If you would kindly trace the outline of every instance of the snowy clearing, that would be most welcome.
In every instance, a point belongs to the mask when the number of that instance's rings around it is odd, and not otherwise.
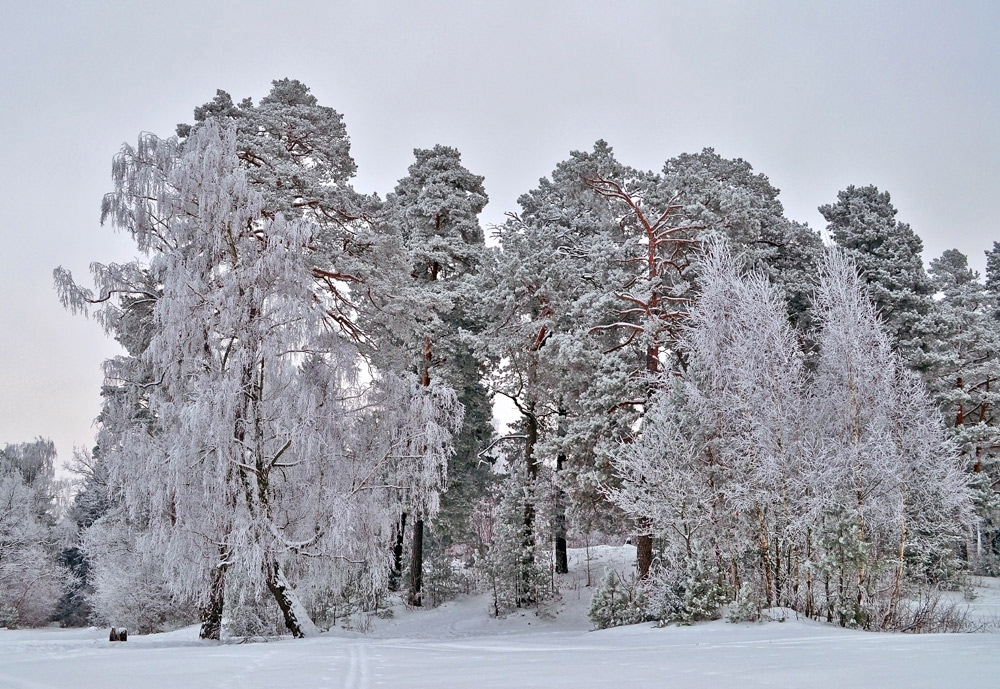
[[[198,642],[196,627],[168,634],[132,638],[125,644],[109,644],[105,630],[68,631],[54,630],[0,632],[0,686],[11,689],[67,688],[85,689],[127,685],[153,689],[184,687],[263,689],[279,687],[497,687],[618,686],[653,687],[877,687],[881,689],[991,685],[1000,674],[1000,656],[996,634],[919,635],[877,634],[849,631],[814,623],[795,621],[759,625],[716,622],[685,628],[655,629],[642,625],[595,632],[561,630],[558,624],[543,624],[487,635],[464,635],[446,610],[423,615],[424,635],[389,638],[330,636],[307,640],[235,645]]]
[[[586,566],[576,550],[560,603],[549,606],[544,618],[528,612],[498,620],[487,617],[487,597],[467,597],[431,610],[399,610],[393,619],[375,621],[369,634],[338,630],[310,640],[283,639],[247,644],[200,642],[196,626],[164,634],[130,637],[127,643],[109,643],[107,629],[0,631],[0,686],[4,689],[105,689],[110,686],[132,686],[144,689],[232,689],[404,687],[596,687],[603,686],[728,688],[732,687],[809,688],[875,687],[886,689],[994,686],[1000,674],[1000,637],[995,634],[880,634],[852,631],[811,621],[797,620],[759,624],[717,622],[657,629],[648,624],[591,632],[585,614],[593,588],[585,588]],[[1000,607],[1000,580],[983,580],[970,609],[976,619],[995,620]],[[618,563],[634,549],[600,547],[591,549],[594,581],[607,562]]]

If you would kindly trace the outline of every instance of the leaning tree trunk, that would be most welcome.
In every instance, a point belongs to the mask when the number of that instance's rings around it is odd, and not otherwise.
[[[287,581],[278,562],[272,561],[267,567],[265,572],[266,584],[276,601],[283,615],[286,626],[295,638],[301,638],[317,636],[319,631],[309,616],[301,602]]]

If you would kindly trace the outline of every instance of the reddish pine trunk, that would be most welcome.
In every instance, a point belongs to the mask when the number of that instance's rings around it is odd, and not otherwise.
[[[648,578],[653,558],[653,542],[652,535],[648,534],[642,534],[637,537],[637,561],[638,575],[640,579]]]

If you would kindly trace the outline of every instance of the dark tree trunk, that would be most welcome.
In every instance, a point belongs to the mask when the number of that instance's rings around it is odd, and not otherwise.
[[[566,518],[566,495],[557,479],[555,514],[555,573],[560,574],[568,574],[568,561],[566,533],[567,529]],[[565,436],[567,410],[560,404],[558,411],[559,419],[558,431],[561,437]],[[556,470],[557,476],[563,471],[566,460],[565,452],[560,452],[557,456]]]
[[[518,605],[532,605],[535,601],[531,593],[531,569],[534,563],[534,553],[535,541],[534,534],[535,508],[533,491],[537,480],[538,468],[534,453],[538,437],[538,423],[537,418],[534,414],[534,404],[529,404],[529,412],[525,415],[526,427],[526,437],[525,458],[529,493],[525,497],[523,517],[523,530],[521,563],[523,584],[523,593],[518,600]]]
[[[648,577],[653,558],[653,542],[652,535],[648,534],[640,534],[637,539],[637,559],[638,575],[640,579],[644,579]]]
[[[555,573],[560,574],[568,574],[568,557],[567,550],[565,493],[560,486],[557,490],[556,500],[555,531]],[[561,452],[557,457],[556,473],[563,471],[566,456]]]
[[[412,606],[422,606],[423,535],[424,525],[423,519],[418,517],[414,522],[411,554],[410,573],[410,583],[408,597],[408,603]],[[425,340],[423,352],[424,365],[421,375],[421,383],[423,387],[430,387],[430,370],[433,359],[433,349],[431,337],[427,336]],[[437,264],[433,263],[432,268],[431,280],[436,280],[437,274]],[[400,550],[403,544],[399,544]]]
[[[210,571],[209,596],[208,603],[200,610],[201,625],[199,633],[200,639],[220,640],[224,603],[226,564],[221,564]],[[223,551],[223,561],[225,561],[225,555]]]
[[[406,512],[402,512],[398,525],[397,524],[396,540],[393,549],[393,567],[390,574],[389,589],[392,591],[398,591],[402,572],[402,567],[404,547],[405,531],[407,516]]]
[[[564,574],[568,573],[568,565],[567,542],[565,535],[557,535],[555,538],[555,570],[557,574]]]
[[[410,577],[410,585],[408,599],[409,605],[417,607],[422,606],[422,575],[423,553],[423,541],[424,521],[419,518],[415,520],[413,527],[412,550]]]

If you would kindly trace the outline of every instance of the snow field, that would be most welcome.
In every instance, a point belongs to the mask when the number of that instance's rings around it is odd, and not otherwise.
[[[836,689],[858,687],[885,689],[944,689],[950,687],[995,687],[1000,683],[1000,636],[993,634],[880,634],[852,631],[808,620],[735,625],[723,621],[659,629],[647,624],[592,632],[585,615],[593,587],[587,589],[584,550],[571,551],[571,573],[562,580],[562,600],[546,607],[542,616],[527,612],[498,620],[487,616],[488,598],[472,595],[429,610],[397,609],[394,618],[374,620],[369,635],[338,629],[309,640],[278,639],[262,643],[215,643],[198,641],[196,626],[162,634],[129,637],[128,643],[108,643],[106,630],[0,630],[0,689],[106,689],[110,687],[138,687],[142,689],[359,689],[375,687],[410,689],[557,687],[644,687]],[[1000,580],[980,580],[970,607],[973,618],[991,620],[1000,608]],[[591,580],[597,583],[605,565],[624,567],[634,553],[632,546],[591,548]]]

